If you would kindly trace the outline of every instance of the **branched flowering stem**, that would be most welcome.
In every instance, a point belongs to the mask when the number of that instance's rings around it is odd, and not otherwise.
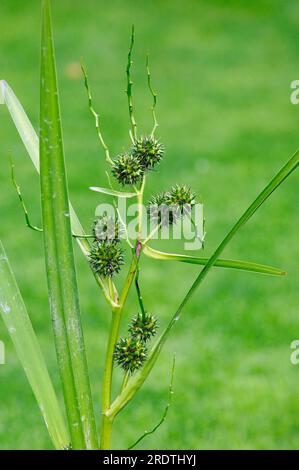
[[[88,97],[89,108],[92,115],[93,115],[98,136],[100,142],[104,150],[106,156],[106,160],[109,164],[113,164],[108,147],[105,142],[100,128],[100,116],[95,110],[92,103],[92,97],[89,86],[87,73],[83,65],[81,63],[81,68],[84,78],[84,82]]]
[[[151,94],[153,98],[153,103],[151,108],[152,112],[153,119],[154,123],[154,126],[152,130],[151,135],[153,137],[158,126],[158,122],[157,122],[155,110],[157,102],[157,94],[154,90],[152,86],[150,69],[149,66],[149,55],[147,55],[146,59],[147,79],[149,89]]]
[[[131,77],[132,54],[134,43],[134,39],[135,35],[134,24],[132,27],[131,38],[131,40],[128,55],[128,59],[126,71],[127,79],[127,94],[128,100],[129,114],[131,125],[131,132],[133,140],[133,143],[137,138],[137,124],[134,115],[133,110],[132,87],[133,83]]]

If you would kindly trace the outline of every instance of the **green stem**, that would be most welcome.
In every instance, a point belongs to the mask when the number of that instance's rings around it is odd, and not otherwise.
[[[92,98],[90,88],[89,86],[87,73],[83,65],[81,63],[81,68],[84,78],[84,82],[87,93],[88,99],[89,109],[95,120],[95,125],[97,132],[99,140],[104,150],[106,158],[106,160],[109,164],[113,164],[113,162],[110,156],[110,155],[108,147],[105,142],[101,131],[100,124],[100,116],[95,110],[92,103]]]
[[[106,357],[105,362],[103,382],[102,409],[102,419],[101,438],[100,449],[106,450],[110,448],[110,440],[113,420],[107,417],[106,413],[110,406],[111,400],[112,375],[113,371],[113,355],[119,332],[121,313],[119,308],[117,308],[112,310],[112,317],[106,352]]]
[[[127,92],[128,102],[129,114],[131,125],[131,129],[132,137],[134,141],[137,139],[137,125],[136,121],[134,117],[133,106],[132,91],[132,87],[133,83],[131,79],[131,74],[132,56],[132,52],[134,44],[134,24],[132,27],[131,38],[131,40],[128,55],[128,59],[126,71],[127,77]]]
[[[157,94],[154,90],[152,86],[151,79],[151,75],[149,67],[149,55],[147,55],[146,60],[147,77],[148,87],[153,98],[153,103],[151,109],[152,110],[153,122],[154,123],[153,128],[151,134],[152,138],[154,136],[156,129],[158,126],[158,122],[157,122],[155,110],[157,101]]]
[[[138,216],[138,229],[137,240],[141,240],[142,238],[142,228],[143,208],[143,199],[145,184],[146,179],[144,175],[140,189],[137,193]]]
[[[146,312],[145,310],[143,302],[143,298],[142,297],[140,288],[139,283],[139,272],[140,272],[138,267],[137,267],[135,279],[135,285],[137,293],[138,300],[142,315],[142,316],[144,320]]]
[[[105,364],[104,369],[102,403],[102,424],[101,431],[100,448],[107,451],[110,447],[110,443],[113,421],[113,417],[107,415],[111,404],[111,395],[113,366],[113,356],[116,343],[118,339],[123,309],[138,266],[138,263],[141,251],[141,244],[137,241],[134,254],[133,255],[129,271],[127,275],[123,289],[120,296],[119,305],[112,310],[112,317],[106,352]]]
[[[107,345],[104,371],[103,386],[102,409],[102,423],[100,444],[100,448],[106,450],[110,448],[110,444],[113,421],[112,417],[107,415],[111,404],[111,395],[113,368],[113,356],[116,343],[118,339],[120,326],[124,307],[137,270],[142,248],[141,240],[142,232],[142,212],[143,196],[145,185],[145,177],[143,180],[140,189],[137,193],[138,203],[138,234],[136,244],[133,253],[131,264],[120,296],[118,305],[112,309],[112,317],[109,336]],[[133,37],[134,29],[132,32],[132,39]]]

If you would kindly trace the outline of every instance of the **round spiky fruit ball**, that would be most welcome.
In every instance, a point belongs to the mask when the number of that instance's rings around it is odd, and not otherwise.
[[[121,338],[116,345],[114,353],[114,358],[116,362],[124,371],[129,372],[133,372],[141,368],[146,358],[147,350],[145,344],[138,339],[133,338],[129,337],[130,338]]]
[[[120,246],[116,244],[106,241],[102,242],[96,242],[92,244],[91,250],[89,254],[89,258],[92,269],[102,277],[111,277],[119,272],[124,262],[123,252]]]
[[[112,169],[112,173],[119,183],[123,185],[133,185],[142,180],[144,172],[143,166],[141,164],[138,158],[130,154],[120,154],[113,162]]]
[[[192,208],[195,204],[195,193],[192,192],[191,189],[185,186],[175,185],[171,189],[167,194],[167,201],[169,205],[175,208],[176,207],[180,215],[182,216],[190,214]]]
[[[120,237],[121,233],[118,220],[111,216],[105,215],[100,216],[94,221],[93,228],[93,233],[95,240],[100,242],[107,241],[111,243],[116,243],[120,241]]]
[[[166,226],[174,224],[180,215],[177,206],[171,205],[169,203],[169,197],[170,197],[168,193],[163,192],[156,195],[151,198],[147,205],[147,213],[150,220],[157,225],[161,224],[161,226]]]
[[[133,318],[129,326],[129,332],[133,338],[139,339],[145,343],[149,340],[156,335],[158,327],[158,322],[156,318],[152,314],[148,313],[143,314],[139,312],[136,317]]]
[[[151,136],[145,136],[136,140],[133,146],[132,151],[132,155],[139,159],[144,169],[151,169],[155,167],[162,160],[164,153],[164,147],[158,140]]]

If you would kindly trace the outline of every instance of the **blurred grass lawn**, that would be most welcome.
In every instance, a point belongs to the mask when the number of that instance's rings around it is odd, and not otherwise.
[[[80,2],[53,0],[54,20],[64,133],[71,197],[86,227],[92,222],[95,205],[103,199],[87,190],[89,185],[105,185],[105,163],[86,104],[86,95],[75,64],[83,57],[88,69],[97,107],[101,112],[105,135],[114,155],[128,146],[128,124],[124,75],[131,23],[136,25],[136,42],[134,70],[136,116],[141,129],[146,133],[151,124],[150,105],[144,66],[145,52],[150,51],[154,85],[158,92],[159,133],[167,149],[167,155],[158,172],[149,178],[148,194],[166,188],[174,182],[186,183],[203,196],[206,216],[206,254],[210,253],[236,219],[269,179],[299,146],[298,107],[290,105],[290,81],[299,78],[298,46],[299,34],[299,5],[296,0],[208,1],[120,1],[87,0]],[[157,433],[143,442],[143,447],[152,449],[297,448],[299,441],[299,368],[290,364],[290,342],[299,337],[298,298],[298,174],[295,174],[266,204],[231,244],[225,255],[275,265],[288,271],[287,278],[274,278],[233,271],[214,270],[185,310],[146,385],[115,423],[114,448],[124,448],[159,419],[165,405],[173,350],[177,353],[174,402],[166,422]],[[10,148],[15,156],[18,176],[35,224],[40,221],[39,190],[37,177],[5,109],[1,107],[0,213],[1,217],[0,236],[8,252],[55,382],[59,388],[48,310],[41,237],[25,228],[17,200],[10,182],[6,154]],[[40,23],[39,1],[1,0],[0,76],[10,83],[37,128],[39,109],[39,57]],[[0,449],[52,448],[47,433],[16,355],[1,322],[0,337],[7,345],[7,365],[0,367]],[[96,407],[99,416],[100,386],[109,313],[84,260],[76,248],[84,327]],[[143,260],[142,281],[147,308],[158,315],[163,326],[198,272],[198,268]],[[130,315],[136,312],[135,298],[132,294],[127,309]]]

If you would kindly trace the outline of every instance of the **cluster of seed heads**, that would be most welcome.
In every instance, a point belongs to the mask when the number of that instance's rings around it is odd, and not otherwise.
[[[157,139],[151,136],[146,136],[135,140],[130,152],[119,155],[113,162],[112,169],[112,173],[119,183],[123,185],[134,185],[142,180],[145,172],[154,168],[162,159],[164,152],[164,147]]]
[[[147,206],[147,211],[149,218],[157,224],[160,224],[164,226],[171,225],[177,222],[178,219],[186,215],[190,215],[192,208],[195,203],[195,195],[191,190],[191,189],[185,186],[175,185],[167,192],[163,192],[152,197]]]
[[[89,258],[92,269],[102,277],[111,277],[119,272],[124,262],[123,250],[120,245],[120,230],[118,221],[106,215],[102,215],[94,222],[93,231],[94,240],[89,254]]]
[[[116,345],[114,353],[114,358],[117,364],[126,372],[132,373],[142,367],[147,355],[147,349],[146,344],[150,339],[156,335],[158,327],[157,319],[151,314],[144,312],[146,313],[138,313],[137,316],[132,319],[129,328],[129,336],[125,338],[121,338]]]

